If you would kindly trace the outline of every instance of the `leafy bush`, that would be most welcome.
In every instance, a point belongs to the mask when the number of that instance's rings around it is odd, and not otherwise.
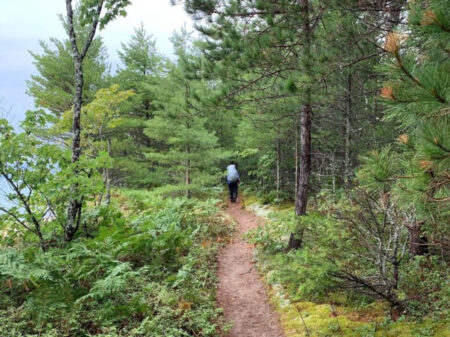
[[[323,300],[331,290],[336,289],[336,280],[330,276],[335,272],[337,267],[328,258],[328,253],[326,249],[316,242],[309,241],[302,250],[286,251],[286,243],[291,231],[297,224],[296,216],[292,210],[276,211],[269,224],[254,231],[251,236],[252,242],[258,245],[258,256],[265,270],[269,272],[269,281],[275,283],[281,283],[292,297],[294,299]],[[317,214],[312,214],[302,217],[302,225],[308,228],[313,225],[315,231],[328,234],[324,239],[329,241],[336,223]]]
[[[365,303],[380,299],[388,301],[392,306],[391,316],[396,319],[403,314],[418,316],[434,315],[438,317],[448,313],[449,307],[448,263],[445,258],[431,254],[420,256],[415,256],[408,252],[409,236],[407,227],[411,218],[409,213],[401,212],[396,208],[396,200],[384,195],[377,196],[358,191],[350,197],[337,198],[321,193],[313,203],[309,214],[298,218],[292,209],[278,210],[272,214],[268,224],[255,230],[250,236],[252,242],[257,244],[257,255],[262,267],[268,274],[268,281],[281,284],[292,300],[325,301],[336,301],[333,294],[344,291],[347,303],[350,299],[355,306],[359,302]],[[300,250],[287,251],[286,243],[290,232],[300,226],[304,229],[303,245]]]
[[[221,335],[219,320],[220,310],[215,307],[214,295],[215,283],[215,254],[217,247],[216,238],[226,234],[226,229],[217,213],[216,200],[202,202],[184,199],[166,200],[140,192],[133,192],[134,196],[143,195],[143,202],[135,206],[131,198],[124,197],[131,206],[127,219],[113,207],[103,209],[98,215],[97,227],[89,228],[93,238],[79,238],[65,248],[53,248],[46,252],[22,244],[0,250],[0,283],[6,285],[0,294],[0,336],[6,336],[126,336],[217,336]]]

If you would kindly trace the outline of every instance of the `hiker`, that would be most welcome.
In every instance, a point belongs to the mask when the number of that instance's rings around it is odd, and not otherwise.
[[[240,182],[240,178],[237,169],[235,161],[231,161],[229,165],[227,167],[227,181],[230,193],[230,202],[235,203],[237,198],[238,190],[238,185]]]

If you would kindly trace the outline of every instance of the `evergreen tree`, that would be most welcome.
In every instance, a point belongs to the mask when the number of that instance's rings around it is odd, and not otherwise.
[[[356,156],[352,151],[352,134],[356,130],[362,130],[362,125],[352,124],[356,116],[365,116],[361,119],[366,123],[372,119],[377,124],[379,108],[373,109],[373,114],[358,110],[363,107],[367,110],[368,101],[375,95],[364,92],[373,89],[375,80],[366,84],[366,79],[357,77],[359,63],[372,59],[371,66],[380,55],[372,40],[388,25],[384,16],[388,10],[398,16],[402,1],[391,1],[386,8],[372,2],[366,7],[351,1],[340,2],[298,1],[293,2],[233,1],[186,1],[186,10],[202,21],[196,26],[204,37],[199,44],[210,65],[204,66],[207,75],[220,78],[225,99],[247,104],[262,102],[267,105],[271,102],[291,97],[297,99],[297,108],[287,105],[288,110],[281,111],[279,115],[295,115],[294,130],[289,140],[295,149],[293,161],[290,155],[290,162],[297,166],[290,173],[295,187],[296,213],[300,217],[306,214],[308,197],[314,187],[319,189],[325,175],[332,176],[330,185],[336,186],[336,176],[344,176],[339,183],[349,185]],[[302,231],[299,218],[299,233],[293,233],[289,244],[291,248],[298,248],[301,244]],[[329,144],[330,136],[337,140],[341,137],[341,149]],[[338,173],[338,159],[342,162],[342,175]],[[352,94],[359,89],[363,94]],[[373,12],[382,14],[378,15],[366,14]]]
[[[125,67],[119,71],[114,80],[121,85],[122,89],[133,90],[134,94],[132,98],[124,103],[121,112],[121,124],[118,131],[118,141],[112,154],[116,159],[116,168],[113,173],[116,180],[129,186],[149,187],[152,183],[152,176],[149,163],[144,154],[150,146],[154,145],[154,141],[144,134],[145,122],[153,118],[157,100],[156,89],[164,72],[164,58],[156,51],[155,40],[145,30],[141,24],[135,31],[128,44],[122,44],[122,51],[118,52]]]
[[[40,45],[42,49],[42,53],[31,52],[38,75],[31,75],[31,80],[27,82],[28,92],[34,99],[36,107],[46,108],[57,118],[72,107],[75,88],[74,61],[72,57],[72,48],[68,40],[61,41],[51,37],[50,41],[52,46],[41,40]],[[83,102],[90,102],[94,97],[96,91],[106,86],[108,82],[108,75],[109,67],[106,60],[107,56],[106,50],[100,37],[94,39],[83,63],[86,74],[85,78],[86,90],[83,91]],[[84,38],[87,32],[77,25],[77,34]]]
[[[223,157],[218,150],[218,139],[214,133],[206,128],[207,119],[205,116],[200,97],[209,96],[211,91],[206,82],[195,80],[189,80],[186,76],[187,69],[183,66],[183,59],[189,54],[188,37],[184,30],[181,34],[175,34],[173,40],[179,60],[177,64],[171,64],[167,75],[158,86],[157,96],[158,100],[158,108],[153,119],[149,120],[146,124],[145,134],[159,143],[150,151],[146,154],[147,158],[155,164],[156,175],[161,183],[175,185],[175,190],[185,191],[186,196],[190,198],[193,190],[197,190],[202,186],[208,185],[217,181],[214,175],[218,172],[215,164]]]
[[[411,242],[410,250],[412,254],[422,254],[427,241],[432,239],[436,246],[443,248],[441,244],[448,233],[446,222],[450,213],[450,181],[449,177],[450,165],[450,125],[448,116],[450,95],[448,76],[450,69],[448,53],[450,44],[448,2],[435,0],[430,2],[416,1],[409,6],[409,31],[394,31],[387,35],[384,48],[390,53],[391,59],[382,69],[388,80],[380,92],[387,106],[385,119],[396,121],[399,126],[398,144],[373,152],[365,157],[365,164],[359,172],[360,179],[368,186],[396,196],[401,202],[403,208],[413,213],[416,218],[415,224],[409,227]]]

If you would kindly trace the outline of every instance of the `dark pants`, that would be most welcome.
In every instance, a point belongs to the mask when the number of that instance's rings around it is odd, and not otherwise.
[[[238,191],[238,182],[236,181],[237,182],[232,182],[228,183],[229,190],[230,192],[230,201],[232,202],[236,202]]]

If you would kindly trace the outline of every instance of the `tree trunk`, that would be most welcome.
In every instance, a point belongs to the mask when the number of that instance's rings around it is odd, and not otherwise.
[[[415,256],[422,255],[426,254],[428,251],[428,241],[426,237],[424,236],[422,232],[423,222],[416,222],[415,224],[409,227],[408,226],[408,230],[410,235],[410,243],[409,250],[411,254],[411,255]]]
[[[85,43],[81,50],[79,49],[74,26],[72,0],[66,0],[66,6],[68,30],[69,37],[72,48],[75,72],[75,89],[73,115],[73,128],[72,151],[72,156],[71,160],[73,164],[78,163],[81,153],[81,112],[84,78],[83,69],[83,61],[90,47],[95,35],[97,28],[101,11],[103,7],[103,1],[99,1],[96,10],[95,16]],[[67,211],[67,220],[64,228],[66,241],[71,241],[79,227],[82,210],[83,198],[80,194],[78,182],[75,182],[71,189],[71,195]],[[74,176],[77,177],[80,173],[78,168],[74,164]]]
[[[300,142],[301,144],[300,155],[299,178],[297,195],[295,205],[295,212],[297,216],[302,216],[306,214],[308,198],[309,179],[311,167],[311,129],[312,111],[310,103],[305,103],[302,108],[301,121],[301,129]],[[303,230],[299,229],[298,233],[291,233],[289,241],[289,248],[294,249],[300,248],[302,243]]]
[[[306,210],[308,199],[308,195],[309,179],[311,167],[311,131],[312,113],[312,109],[310,103],[305,103],[302,108],[301,125],[301,135],[300,139],[301,143],[300,157],[299,178],[299,184],[297,197],[295,205],[295,211],[298,216],[306,215]]]
[[[308,78],[308,83],[305,88],[304,101],[301,111],[300,120],[300,155],[299,178],[297,194],[295,204],[295,214],[300,217],[306,214],[308,198],[309,179],[311,167],[311,135],[312,113],[311,101],[312,95],[311,81],[312,77],[311,62],[311,30],[309,18],[309,0],[298,0],[301,8],[303,35],[304,33],[304,73]],[[299,228],[297,232],[290,235],[289,244],[289,249],[297,249],[301,247],[302,243],[303,229]]]
[[[390,5],[389,7],[389,11],[388,26],[387,28],[389,31],[394,29],[400,24],[402,20],[401,15],[405,6],[406,6],[407,2],[407,0],[393,0]]]
[[[106,181],[106,200],[105,200],[107,205],[110,205],[111,197],[111,172],[110,168],[106,168],[106,173],[105,171],[106,177],[105,175]],[[107,142],[107,148],[108,154],[111,158],[111,139],[108,139]]]
[[[190,152],[190,147],[189,144],[186,148],[186,153],[187,157],[186,164],[185,179],[185,183],[187,187],[186,192],[186,196],[187,198],[191,198],[191,191],[189,187],[189,186],[191,183],[191,176],[190,178],[191,170],[191,162],[189,158]]]
[[[297,194],[298,188],[298,169],[299,145],[298,119],[296,116],[296,119],[294,123],[295,131],[295,144],[294,153],[295,165],[295,169],[294,180],[295,178],[294,187],[294,197],[295,199]]]
[[[344,162],[344,188],[348,188],[350,181],[351,172],[350,157],[350,135],[351,129],[350,118],[352,110],[352,78],[350,74],[347,77],[347,97],[346,99],[347,103],[347,107],[345,111],[344,117],[345,131],[345,139]]]
[[[276,198],[279,199],[280,187],[280,176],[281,156],[280,141],[279,137],[276,141]]]
[[[78,162],[81,154],[81,114],[82,98],[84,77],[83,72],[82,61],[79,57],[75,57],[75,76],[76,78],[75,89],[73,123],[72,156],[71,161],[74,163]],[[70,199],[69,203],[66,226],[65,227],[65,237],[66,241],[71,241],[78,228],[79,219],[77,219],[77,215],[80,214],[80,209],[82,205],[80,202],[79,197],[75,196]],[[78,193],[78,183],[76,183],[72,188],[72,194],[77,195]],[[78,169],[74,168],[74,175],[79,175]]]
[[[335,151],[333,151],[332,154],[331,158],[332,162],[331,166],[332,184],[332,190],[334,194],[336,191],[336,158]]]
[[[398,302],[396,303],[391,303],[390,308],[390,317],[393,321],[397,321],[402,315],[404,310],[402,304]]]

